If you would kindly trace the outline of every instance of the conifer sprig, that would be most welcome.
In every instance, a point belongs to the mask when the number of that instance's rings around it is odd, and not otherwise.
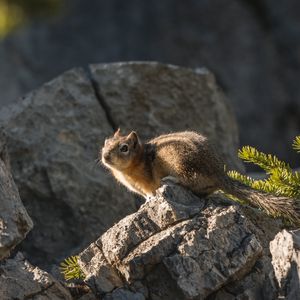
[[[85,277],[85,276],[80,267],[78,263],[78,256],[71,256],[67,258],[60,264],[60,269],[64,276],[65,280],[78,279],[84,279]]]
[[[293,147],[299,154],[300,152],[300,136],[297,136],[294,141],[293,143]]]
[[[278,168],[289,170],[291,170],[290,165],[280,160],[275,156],[270,154],[266,154],[262,152],[259,151],[253,147],[249,146],[245,146],[238,152],[238,156],[246,162],[249,163],[253,163],[257,165],[263,169],[269,174],[273,169]]]
[[[255,164],[262,168],[267,173],[267,178],[262,180],[256,180],[248,176],[243,175],[235,171],[228,171],[228,176],[254,189],[279,196],[289,197],[295,199],[294,201],[300,201],[300,172],[293,171],[289,164],[282,161],[273,155],[264,153],[259,151],[253,147],[245,146],[238,153],[239,157],[246,162]],[[297,136],[293,143],[293,148],[300,153],[300,136]]]

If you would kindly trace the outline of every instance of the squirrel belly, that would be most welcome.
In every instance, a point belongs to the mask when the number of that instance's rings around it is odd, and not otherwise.
[[[145,143],[142,142],[136,132],[132,132],[126,136],[122,136],[119,129],[112,137],[108,138],[99,154],[104,165],[109,168],[116,179],[130,190],[145,197],[155,194],[156,190],[161,186],[164,181],[169,180],[180,184],[198,195],[209,195],[217,190],[221,190],[246,202],[256,207],[264,209],[269,215],[284,217],[295,223],[300,224],[300,201],[284,197],[279,197],[255,190],[230,178],[224,170],[224,162],[214,147],[208,142],[207,138],[195,132],[189,131],[161,135]]]

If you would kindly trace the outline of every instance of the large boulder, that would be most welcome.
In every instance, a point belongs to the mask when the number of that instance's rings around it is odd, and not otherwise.
[[[201,199],[181,187],[174,185],[165,185],[157,191],[157,195],[144,204],[137,212],[126,217],[112,227],[80,254],[79,263],[86,276],[86,281],[96,294],[105,295],[109,300],[115,292],[125,288],[139,299],[204,299],[232,281],[238,282],[251,272],[253,267],[263,254],[263,247],[260,238],[251,222],[238,207],[227,202],[222,201],[217,197],[209,199]]]
[[[134,211],[134,197],[114,182],[112,176],[95,162],[100,146],[116,127],[120,126],[124,131],[136,129],[144,139],[159,133],[177,130],[192,129],[206,134],[223,154],[229,166],[238,169],[240,165],[236,157],[237,139],[237,128],[234,117],[215,81],[213,75],[205,70],[193,71],[188,69],[154,63],[129,63],[127,64],[109,64],[92,66],[90,75],[82,69],[74,69],[65,73],[29,94],[17,104],[3,108],[0,112],[0,123],[7,136],[8,152],[11,158],[12,172],[22,199],[36,226],[22,245],[23,252],[35,264],[46,267],[61,260],[65,256],[82,249],[119,219]]]
[[[32,229],[33,225],[32,221],[24,207],[21,201],[18,190],[11,175],[4,135],[0,131],[0,260],[9,255],[12,249],[25,238],[28,232]]]
[[[49,300],[73,300],[68,290],[64,287],[48,273],[36,267],[32,266],[29,262],[25,260],[22,254],[18,253],[13,259],[8,259],[0,264],[0,299],[3,300],[22,299]]]

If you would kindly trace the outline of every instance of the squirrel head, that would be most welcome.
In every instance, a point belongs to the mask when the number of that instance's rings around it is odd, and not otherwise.
[[[101,156],[102,163],[106,166],[117,170],[122,171],[129,168],[138,160],[141,154],[142,145],[138,136],[136,132],[132,131],[131,133],[126,136],[122,136],[119,128],[113,136],[105,140],[104,146],[102,147]]]

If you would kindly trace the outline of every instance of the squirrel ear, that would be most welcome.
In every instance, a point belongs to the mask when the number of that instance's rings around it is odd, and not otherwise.
[[[139,142],[139,138],[136,132],[134,131],[132,131],[127,137],[127,139],[132,140],[134,145],[134,149],[136,146]]]
[[[120,128],[118,128],[118,130],[114,133],[114,137],[119,137],[120,135]]]

